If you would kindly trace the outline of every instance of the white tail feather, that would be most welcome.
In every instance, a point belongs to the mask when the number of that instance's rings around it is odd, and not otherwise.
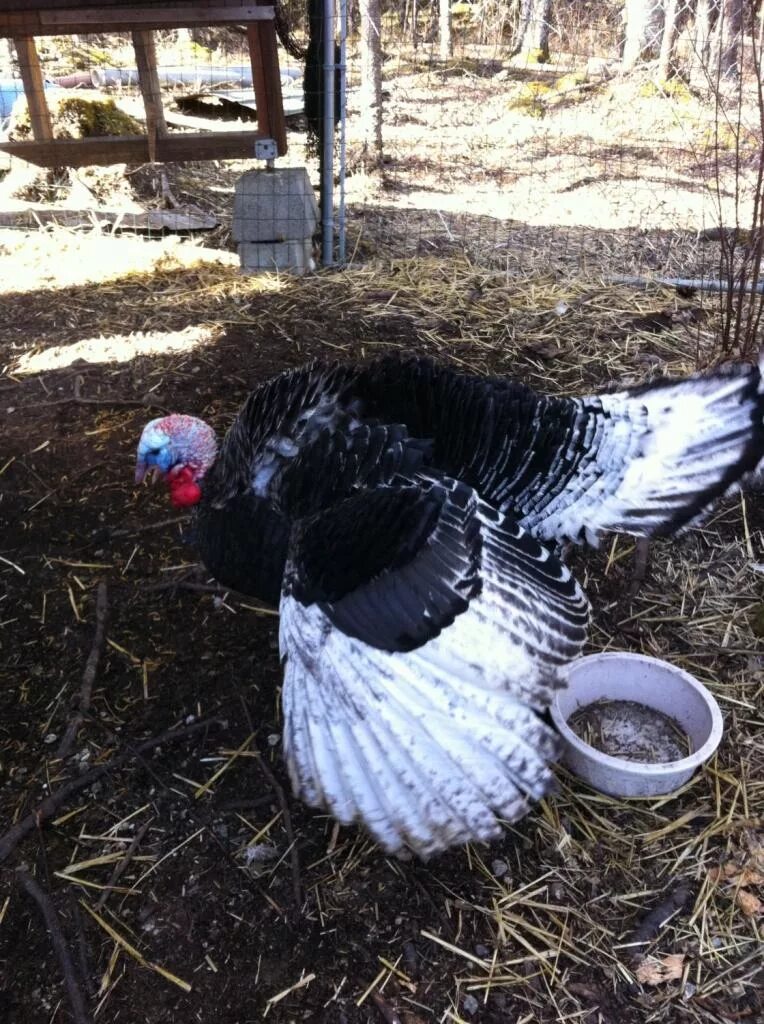
[[[311,805],[327,807],[341,822],[363,821],[379,844],[392,853],[408,847],[425,856],[469,840],[489,840],[499,833],[498,817],[513,820],[527,811],[529,798],[538,799],[548,788],[552,775],[547,763],[556,751],[555,737],[531,710],[502,690],[486,689],[479,679],[458,679],[430,664],[426,673],[421,659],[374,649],[333,629],[319,609],[286,598],[282,601],[281,642],[286,658],[283,696],[285,717],[285,751],[295,790]]]
[[[601,405],[602,412],[593,416],[594,422],[591,437],[586,439],[588,452],[565,487],[538,511],[531,501],[521,523],[538,537],[579,539],[582,531],[590,544],[596,545],[601,533],[622,532],[646,536],[674,531],[698,518],[709,504],[726,489],[732,489],[745,470],[740,460],[756,458],[751,452],[756,406],[752,397],[750,371],[698,376],[635,394],[625,392],[579,400],[582,411]],[[759,394],[764,393],[764,385],[759,381]]]

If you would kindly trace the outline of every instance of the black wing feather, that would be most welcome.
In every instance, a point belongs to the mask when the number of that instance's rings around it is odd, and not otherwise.
[[[402,485],[361,492],[299,523],[294,528],[286,577],[286,592],[304,604],[318,603],[336,627],[372,646],[390,651],[409,651],[429,641],[468,607],[470,599],[480,592],[480,527],[474,515],[474,497],[462,484],[448,486],[430,482],[420,485]]]

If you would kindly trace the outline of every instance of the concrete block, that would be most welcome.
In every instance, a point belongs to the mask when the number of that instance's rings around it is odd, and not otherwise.
[[[242,242],[238,247],[242,271],[249,272],[285,271],[300,275],[315,268],[312,240],[292,240],[280,242]]]
[[[245,172],[238,181],[235,188],[232,235],[235,242],[280,242],[288,240],[310,238],[315,232],[319,217],[318,207],[312,186],[305,167],[261,169]]]

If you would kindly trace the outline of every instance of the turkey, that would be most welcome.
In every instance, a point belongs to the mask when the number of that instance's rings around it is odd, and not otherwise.
[[[268,380],[252,392],[220,445],[209,425],[190,416],[170,415],[147,423],[138,445],[136,481],[153,470],[166,480],[175,507],[196,506],[195,536],[206,567],[222,584],[280,607],[285,756],[295,791],[311,806],[326,808],[342,823],[362,822],[385,851],[427,856],[471,840],[490,840],[550,789],[558,741],[540,716],[561,684],[561,668],[582,651],[588,620],[588,603],[575,579],[550,548],[563,542],[595,544],[608,531],[647,537],[673,534],[692,523],[764,458],[764,389],[760,367],[743,366],[610,394],[580,398],[548,398],[510,380],[465,375],[428,359],[388,357],[364,365],[312,364]]]

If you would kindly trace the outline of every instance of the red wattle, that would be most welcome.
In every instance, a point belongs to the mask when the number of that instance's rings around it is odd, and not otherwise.
[[[179,508],[191,506],[199,502],[201,495],[201,489],[194,479],[192,470],[188,467],[182,467],[167,478],[172,506]]]

